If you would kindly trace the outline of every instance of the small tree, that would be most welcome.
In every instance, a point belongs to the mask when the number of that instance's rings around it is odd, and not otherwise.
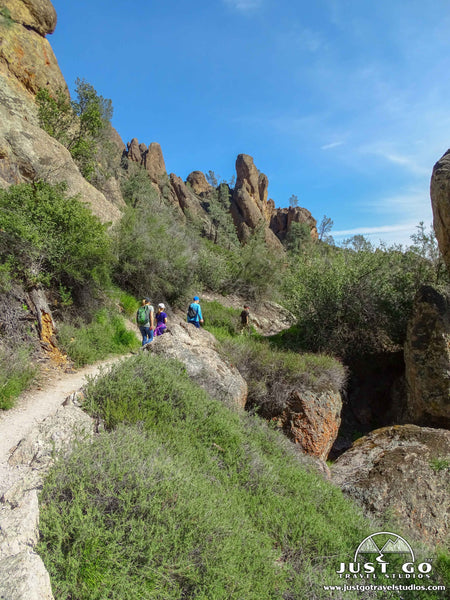
[[[289,199],[289,206],[293,208],[298,206],[298,200],[299,202],[297,195],[292,194]]]
[[[84,80],[76,79],[76,86],[77,100],[72,102],[63,90],[58,90],[53,96],[46,88],[41,88],[36,96],[40,125],[50,135],[54,137],[68,149],[83,175],[87,180],[91,180],[96,170],[96,161],[97,145],[102,133],[109,124],[113,113],[111,100],[99,96],[93,86]]]
[[[325,215],[324,215],[320,224],[318,228],[318,240],[331,245],[334,243],[333,237],[329,234],[334,224],[333,220]]]

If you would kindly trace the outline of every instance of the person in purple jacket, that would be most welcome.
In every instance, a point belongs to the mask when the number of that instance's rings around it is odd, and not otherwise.
[[[156,322],[156,328],[153,335],[157,336],[162,335],[166,331],[167,327],[167,315],[165,312],[165,305],[162,303],[158,303],[158,310],[155,316]]]

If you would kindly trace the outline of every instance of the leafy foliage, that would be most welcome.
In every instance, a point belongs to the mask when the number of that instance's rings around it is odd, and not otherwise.
[[[97,143],[102,133],[110,122],[113,112],[111,100],[99,96],[93,86],[84,80],[76,79],[76,86],[77,100],[71,101],[64,90],[59,90],[53,95],[45,88],[41,88],[36,95],[36,99],[41,127],[66,147],[79,167],[82,174],[88,180],[92,179],[96,170]]]
[[[313,351],[326,351],[345,357],[391,349],[404,343],[407,323],[411,310],[414,296],[419,286],[425,283],[436,284],[444,272],[437,270],[433,264],[415,251],[381,247],[376,249],[363,239],[358,238],[347,241],[345,248],[338,248],[322,244],[314,244],[302,254],[294,255],[284,281],[285,291],[289,306],[298,317],[298,325],[292,330],[280,335],[285,342]]]
[[[42,181],[32,184],[22,184],[0,191],[0,259],[3,265],[10,265],[18,276],[30,287],[40,284],[54,287],[65,286],[70,289],[74,287],[94,283],[103,284],[107,282],[111,264],[110,243],[106,229],[87,207],[74,197],[67,198],[63,184],[53,186]]]
[[[37,369],[30,359],[30,349],[23,344],[17,347],[9,348],[0,345],[0,410],[5,410],[12,407],[15,399],[19,396],[22,391],[27,388],[37,375]]]
[[[113,239],[117,265],[114,277],[121,288],[129,290],[137,297],[144,297],[150,295],[164,298],[173,303],[183,300],[190,294],[190,288],[196,279],[195,258],[192,239],[188,232],[168,206],[160,202],[159,198],[144,186],[138,170],[137,175],[127,182],[125,189],[127,202],[130,206],[125,211],[120,223],[114,228]]]
[[[121,354],[139,347],[139,342],[134,332],[127,329],[122,317],[104,308],[98,311],[89,324],[72,325],[67,323],[61,324],[58,334],[58,339],[62,350],[66,352],[77,367],[92,363],[113,354]]]

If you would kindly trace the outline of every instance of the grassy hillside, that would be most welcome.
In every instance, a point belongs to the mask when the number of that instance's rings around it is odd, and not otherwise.
[[[88,384],[85,408],[105,424],[105,431],[92,442],[81,443],[68,461],[57,462],[42,491],[41,536],[39,551],[51,575],[56,600],[142,599],[169,600],[194,599],[292,600],[335,597],[322,586],[340,582],[335,572],[341,562],[350,561],[356,546],[375,528],[343,494],[320,476],[295,447],[255,417],[239,414],[210,398],[187,378],[182,365],[146,353],[123,361],[109,374]],[[344,597],[370,598],[369,593]]]

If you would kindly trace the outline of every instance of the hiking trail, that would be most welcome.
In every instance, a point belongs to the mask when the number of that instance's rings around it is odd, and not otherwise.
[[[8,459],[11,451],[30,431],[34,426],[55,413],[69,395],[82,387],[88,376],[95,376],[103,369],[126,357],[128,355],[120,355],[83,367],[72,373],[54,371],[48,381],[36,385],[21,395],[13,408],[6,411],[0,411],[0,497],[20,476],[20,469],[8,466]]]

